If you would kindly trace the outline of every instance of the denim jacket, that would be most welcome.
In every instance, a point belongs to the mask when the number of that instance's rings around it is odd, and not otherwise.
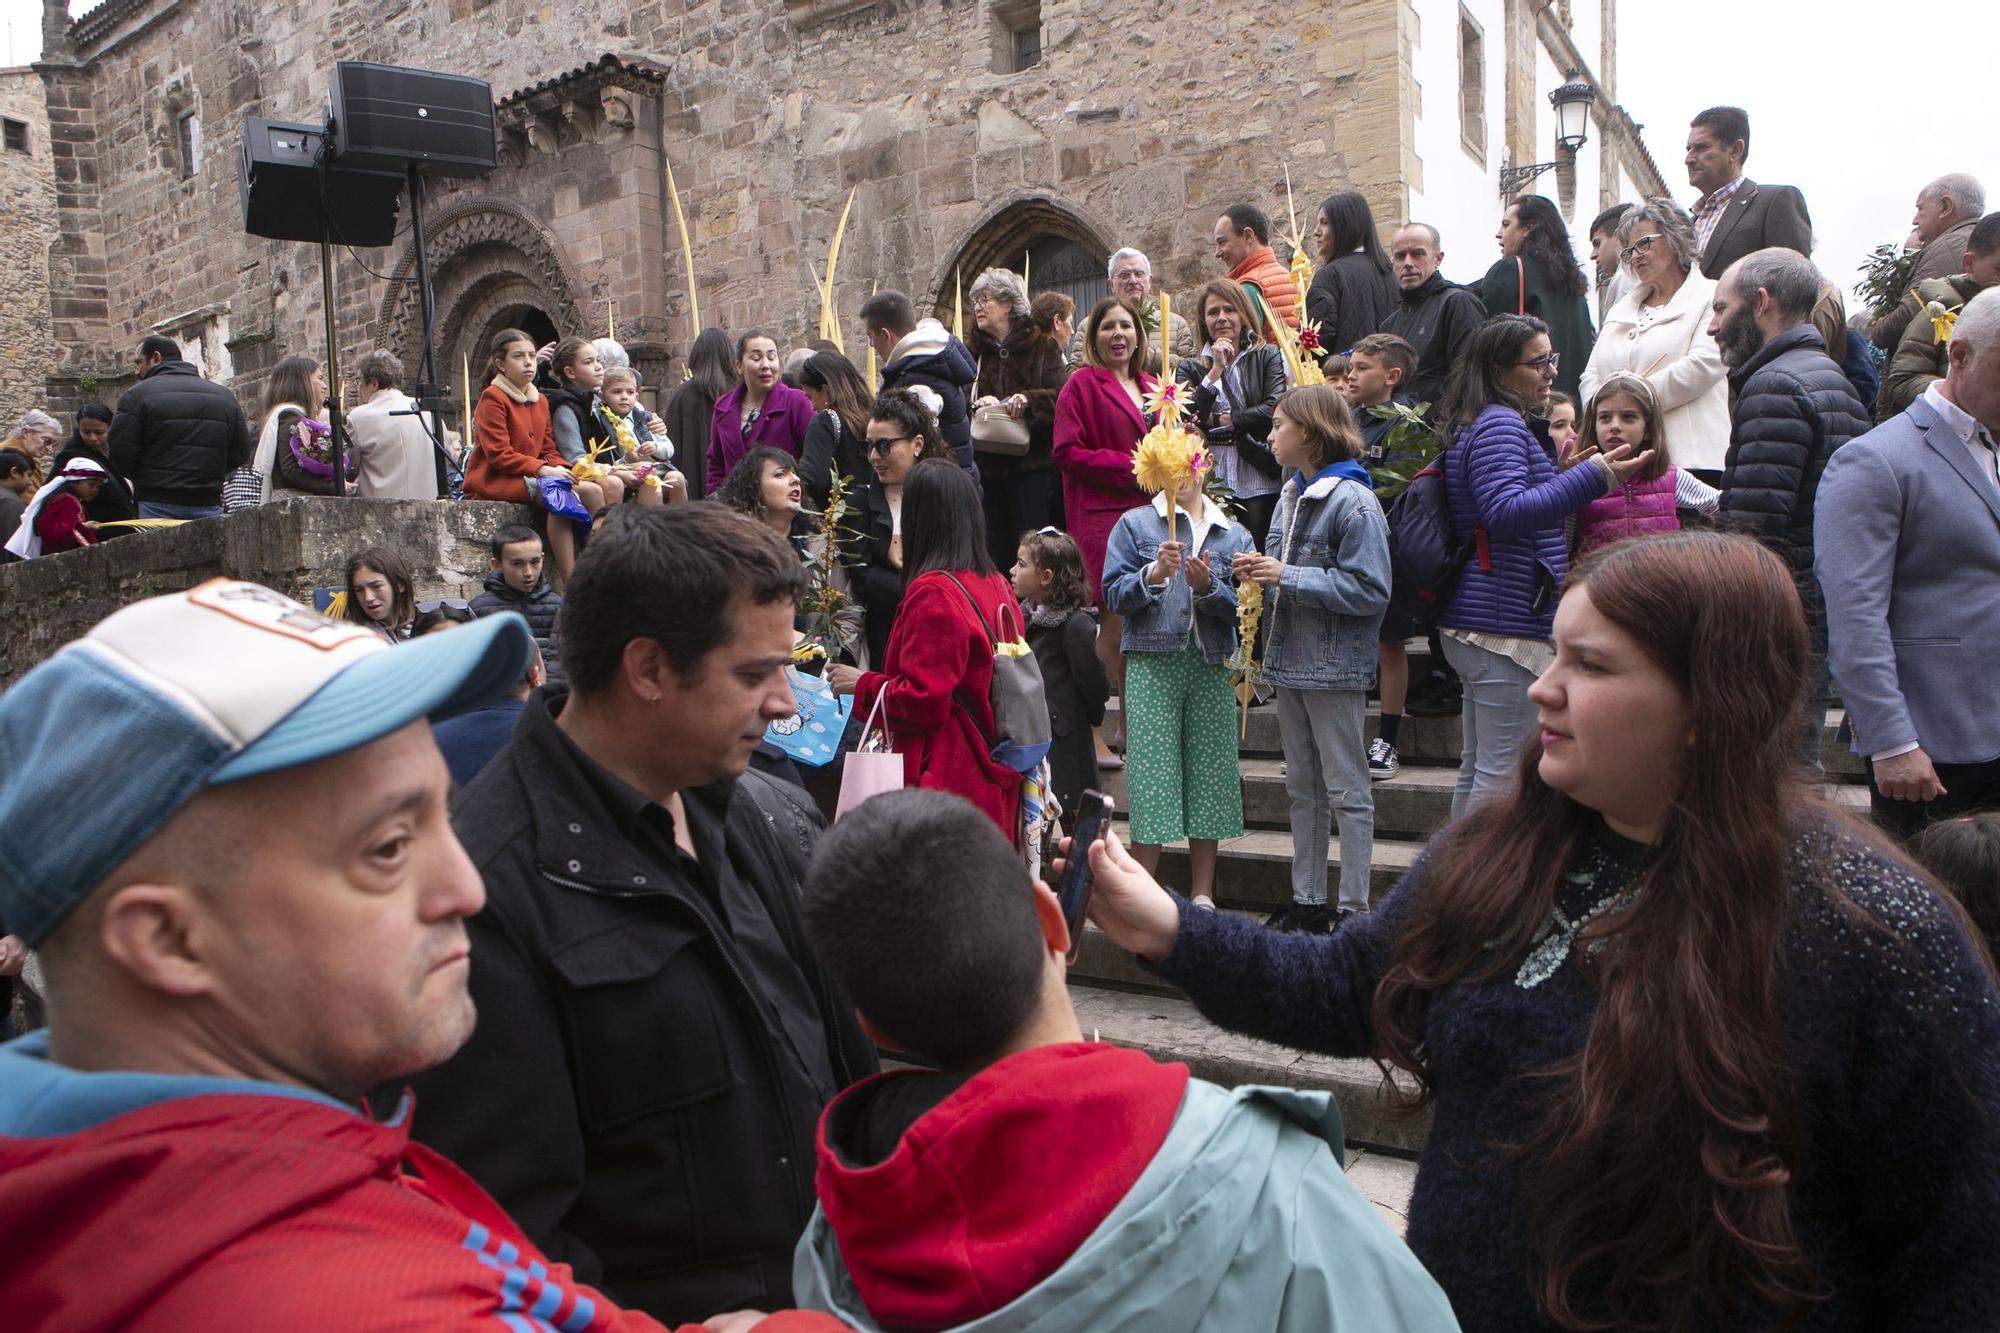
[[[1286,481],[1267,540],[1267,552],[1285,566],[1278,587],[1268,591],[1265,612],[1270,629],[1262,661],[1262,679],[1271,684],[1298,689],[1368,689],[1376,670],[1377,636],[1390,597],[1390,561],[1386,518],[1370,486],[1351,477],[1322,474],[1306,485],[1296,472]]]
[[[1198,554],[1209,557],[1211,591],[1199,597],[1193,596],[1183,571],[1177,571],[1165,586],[1148,587],[1144,575],[1166,537],[1164,498],[1156,497],[1153,504],[1131,509],[1121,516],[1108,539],[1102,582],[1105,609],[1125,617],[1120,646],[1124,652],[1178,653],[1187,647],[1191,625],[1197,626],[1204,661],[1220,667],[1235,650],[1237,606],[1231,565],[1233,554],[1255,550],[1249,533],[1206,501]],[[1185,545],[1195,542],[1194,523],[1187,511],[1176,508],[1176,533]]]

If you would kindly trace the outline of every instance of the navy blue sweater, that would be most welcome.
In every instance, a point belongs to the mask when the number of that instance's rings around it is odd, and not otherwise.
[[[1799,1088],[1807,1142],[1792,1189],[1794,1219],[1805,1253],[1832,1294],[1800,1326],[1815,1333],[1993,1328],[2000,1294],[2000,1014],[2000,996],[1976,953],[1934,890],[1844,833],[1803,839],[1794,857],[1793,908],[1784,946],[1783,1034]],[[1409,1210],[1408,1243],[1445,1289],[1467,1333],[1524,1333],[1555,1328],[1539,1313],[1530,1284],[1533,1262],[1522,1202],[1534,1163],[1492,1145],[1528,1139],[1546,1103],[1519,1075],[1552,1066],[1581,1051],[1596,999],[1565,938],[1551,928],[1521,964],[1478,986],[1454,986],[1433,997],[1424,1031],[1439,1091]],[[1157,968],[1218,1025],[1296,1048],[1352,1058],[1372,1052],[1371,1000],[1401,925],[1419,902],[1422,859],[1374,915],[1357,918],[1331,937],[1270,932],[1237,915],[1183,910],[1176,948]],[[1630,882],[1644,849],[1603,833],[1557,896],[1570,922]],[[1829,898],[1822,865],[1859,914]],[[1719,1327],[1770,1328],[1769,1314]]]

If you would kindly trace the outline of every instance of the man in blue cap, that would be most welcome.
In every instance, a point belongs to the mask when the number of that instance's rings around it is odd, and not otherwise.
[[[448,777],[428,722],[489,701],[519,681],[532,649],[526,622],[503,615],[394,648],[365,627],[329,620],[262,586],[219,580],[124,608],[23,677],[0,702],[0,918],[38,950],[48,982],[50,1027],[0,1048],[0,1294],[10,1325],[69,1329],[511,1327],[602,1333],[660,1327],[615,1306],[539,1255],[498,1206],[444,1158],[409,1142],[409,1100],[385,1123],[360,1110],[364,1090],[440,1063],[474,1028],[465,919],[482,909],[485,892],[447,817]]]

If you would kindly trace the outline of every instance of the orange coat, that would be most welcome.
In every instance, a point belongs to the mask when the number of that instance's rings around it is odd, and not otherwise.
[[[521,479],[535,476],[543,467],[565,467],[553,439],[548,403],[540,394],[532,403],[521,404],[490,382],[480,395],[474,413],[474,446],[466,458],[463,494],[469,498],[526,503],[528,496]]]
[[[1278,261],[1271,246],[1263,245],[1256,249],[1232,270],[1228,276],[1231,280],[1255,286],[1270,314],[1275,315],[1296,331],[1299,321],[1299,293],[1290,271]],[[1266,341],[1275,341],[1275,329],[1268,327],[1261,332]]]

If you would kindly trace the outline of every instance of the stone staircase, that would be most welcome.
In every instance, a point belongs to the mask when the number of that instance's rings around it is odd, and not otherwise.
[[[1382,1072],[1371,1062],[1311,1056],[1225,1032],[1204,1020],[1181,994],[1140,969],[1131,958],[1090,926],[1069,985],[1085,1033],[1189,1065],[1197,1075],[1225,1085],[1259,1083],[1332,1090],[1344,1116],[1352,1177],[1393,1222],[1399,1223],[1414,1175],[1412,1158],[1428,1134],[1429,1114],[1401,1115],[1385,1103]],[[1292,852],[1276,707],[1252,707],[1240,751],[1246,832],[1219,848],[1216,893],[1220,908],[1264,916],[1289,902]],[[1460,754],[1460,719],[1405,716],[1398,739],[1402,768],[1396,778],[1375,783],[1375,837],[1371,870],[1372,894],[1379,900],[1409,866],[1427,838],[1446,822]],[[1829,709],[1822,732],[1821,751],[1831,795],[1851,810],[1866,811],[1867,791],[1862,764],[1835,738],[1842,715]],[[1188,882],[1185,843],[1166,848],[1159,873],[1164,883],[1181,888]],[[1123,772],[1100,773],[1100,786],[1122,811],[1127,805]],[[1339,840],[1332,839],[1327,868],[1329,900],[1337,893]],[[1411,642],[1412,679],[1420,678],[1429,666],[1419,640]],[[1377,734],[1380,713],[1371,701],[1366,730],[1369,740]],[[1116,729],[1120,707],[1114,699],[1106,726]]]

